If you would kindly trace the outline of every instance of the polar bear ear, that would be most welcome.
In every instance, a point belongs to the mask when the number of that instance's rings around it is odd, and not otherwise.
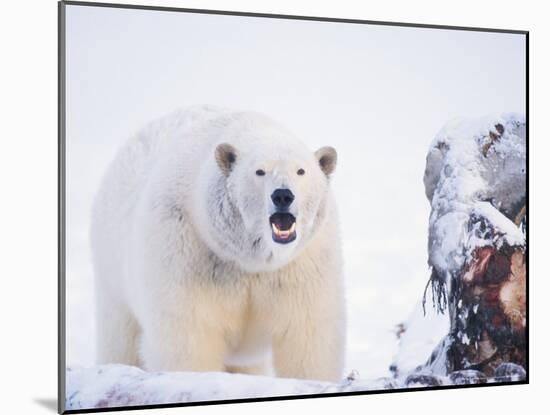
[[[334,171],[336,167],[337,161],[337,153],[334,147],[326,146],[319,149],[315,152],[315,155],[318,160],[321,169],[325,174],[326,176],[330,176]]]
[[[222,143],[217,146],[215,152],[215,158],[218,165],[224,174],[227,176],[229,175],[234,164],[237,158],[237,150],[231,145],[227,143]]]

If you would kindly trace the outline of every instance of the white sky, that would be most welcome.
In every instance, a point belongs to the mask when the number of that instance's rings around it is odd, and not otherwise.
[[[202,103],[260,111],[284,123],[314,149],[327,144],[337,148],[340,159],[333,184],[339,202],[349,306],[348,368],[358,369],[367,378],[385,375],[395,349],[393,326],[406,319],[421,297],[428,276],[426,247],[429,209],[422,182],[425,157],[431,140],[446,121],[455,117],[525,111],[525,41],[523,35],[349,24],[90,7],[68,5],[67,12],[67,284],[68,364],[93,365],[93,285],[88,243],[89,209],[100,179],[117,148],[142,125],[179,107]]]

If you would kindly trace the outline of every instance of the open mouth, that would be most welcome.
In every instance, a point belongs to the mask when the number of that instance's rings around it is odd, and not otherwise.
[[[296,239],[296,218],[292,214],[288,213],[274,213],[270,218],[270,222],[272,230],[272,237],[275,242],[284,244],[292,242]]]

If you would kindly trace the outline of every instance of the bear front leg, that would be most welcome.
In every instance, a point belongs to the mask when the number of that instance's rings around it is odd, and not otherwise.
[[[340,381],[344,367],[345,339],[345,310],[338,299],[332,298],[327,301],[323,301],[323,296],[310,295],[302,298],[300,304],[289,317],[287,327],[275,336],[273,344],[273,361],[276,373],[280,377],[308,379],[327,381]],[[305,308],[303,303],[309,303]]]
[[[172,316],[157,309],[158,320],[149,322],[143,332],[141,348],[141,357],[146,370],[155,371],[195,371],[199,372],[212,371],[223,371],[226,348],[222,333],[218,330],[210,327],[199,319],[194,319],[192,314],[178,313]]]
[[[97,293],[96,312],[97,354],[97,364],[104,364],[115,363],[136,366],[139,364],[138,353],[138,341],[140,333],[139,325],[130,311],[122,302],[111,295],[105,290]]]

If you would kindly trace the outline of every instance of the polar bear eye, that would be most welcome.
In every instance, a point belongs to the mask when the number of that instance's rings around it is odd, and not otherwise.
[[[259,170],[256,170],[256,175],[260,176],[264,176],[265,175],[265,171],[261,169],[257,169]]]
[[[305,170],[301,168],[297,171],[298,176],[299,175],[303,175],[305,174]]]

